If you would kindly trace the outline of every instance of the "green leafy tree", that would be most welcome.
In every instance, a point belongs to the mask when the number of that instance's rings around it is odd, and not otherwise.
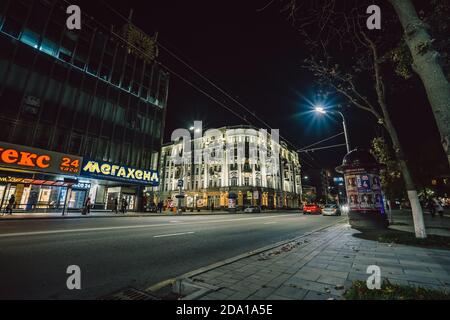
[[[384,192],[387,198],[391,201],[398,198],[405,198],[405,190],[402,178],[401,170],[399,167],[398,163],[393,155],[392,147],[389,145],[383,137],[377,137],[372,140],[371,147],[371,152],[375,157],[379,163],[385,165],[385,167],[380,174],[382,186]]]

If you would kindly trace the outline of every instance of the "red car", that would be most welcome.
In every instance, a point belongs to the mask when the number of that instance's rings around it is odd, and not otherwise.
[[[321,214],[322,212],[321,207],[319,205],[315,204],[305,204],[303,207],[303,214]]]

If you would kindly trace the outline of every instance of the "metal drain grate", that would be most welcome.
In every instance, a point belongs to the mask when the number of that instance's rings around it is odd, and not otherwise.
[[[130,287],[129,288],[125,288],[116,292],[100,298],[100,300],[161,300],[157,297],[152,295],[134,288]]]

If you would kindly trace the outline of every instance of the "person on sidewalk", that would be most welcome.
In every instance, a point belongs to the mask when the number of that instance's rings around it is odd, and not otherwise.
[[[161,199],[158,203],[158,212],[161,213],[162,213],[163,205],[163,203]]]
[[[121,211],[124,215],[126,212],[128,204],[125,198],[123,198],[122,201],[121,207]]]
[[[84,208],[84,212],[83,212],[86,216],[86,214],[90,214],[91,204],[92,206],[91,199],[89,196],[86,200]]]
[[[432,198],[429,198],[427,201],[427,207],[430,212],[431,216],[434,217],[436,211],[434,202]]]
[[[212,201],[211,206],[211,212],[214,212],[214,204]]]
[[[11,216],[12,214],[15,203],[15,196],[13,195],[12,194],[8,202],[7,206],[5,210],[5,213],[8,214],[8,212]]]
[[[113,208],[113,212],[117,214],[119,213],[119,203],[118,198],[116,198],[114,199]]]
[[[442,218],[444,213],[444,209],[442,205],[441,206],[441,202],[437,199],[435,198],[433,199],[434,203],[434,208],[435,206],[436,210],[441,218]]]

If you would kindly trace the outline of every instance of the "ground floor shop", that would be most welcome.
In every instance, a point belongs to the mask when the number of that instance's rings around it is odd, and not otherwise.
[[[120,211],[124,199],[127,211],[146,211],[148,202],[154,201],[154,192],[152,187],[147,187],[139,185],[118,184],[117,182],[105,181],[82,178],[78,179],[68,178],[61,176],[30,173],[15,173],[0,170],[0,208],[4,211],[13,196],[14,202],[13,211],[18,212],[52,212],[65,210],[69,211],[73,210],[80,211],[85,205],[87,199],[90,198],[92,206],[92,210],[109,210],[114,211],[117,204]]]
[[[231,208],[242,209],[249,206],[259,206],[265,209],[294,209],[299,208],[300,200],[300,195],[291,193],[282,192],[269,189],[230,188],[226,189],[209,190],[193,191],[183,191],[184,197],[181,202],[181,207],[188,209],[211,209],[212,207],[218,209],[226,209]],[[176,196],[180,192],[166,192],[159,195],[160,199],[163,201],[166,208],[178,207],[178,200]]]
[[[0,173],[0,206],[3,210],[12,202],[11,199],[14,199],[12,209],[24,211],[34,211],[57,210],[64,207],[66,202],[67,207],[76,207],[79,202],[83,203],[84,198],[81,193],[77,191],[73,192],[70,197],[66,198],[68,190],[73,182],[61,180],[54,180],[50,177],[45,177],[41,175],[37,176],[27,176],[23,174],[7,175]]]
[[[120,164],[103,161],[96,161],[88,158],[25,146],[0,142],[0,207],[2,211],[6,208],[16,211],[43,212],[51,211],[80,210],[90,203],[89,208],[95,210],[108,210],[145,211],[147,205],[154,197],[153,188],[157,187],[159,183],[158,171],[128,167]]]

